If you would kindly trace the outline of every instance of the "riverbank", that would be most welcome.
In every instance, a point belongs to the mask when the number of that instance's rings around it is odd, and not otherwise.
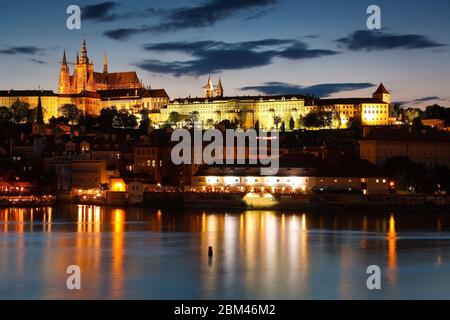
[[[223,193],[171,192],[151,192],[144,195],[141,203],[129,203],[126,197],[109,197],[115,201],[102,203],[86,201],[80,201],[76,203],[83,204],[128,207],[169,208],[216,209],[239,210],[275,210],[296,211],[300,210],[317,211],[324,211],[332,209],[336,211],[363,211],[368,212],[387,211],[411,211],[418,212],[422,211],[445,212],[450,210],[450,198],[446,196],[422,195],[401,195],[397,194],[383,195],[341,194],[268,194]],[[65,199],[67,204],[67,196]]]

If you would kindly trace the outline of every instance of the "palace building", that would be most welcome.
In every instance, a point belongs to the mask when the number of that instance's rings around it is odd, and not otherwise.
[[[298,119],[312,112],[326,111],[335,114],[339,123],[337,127],[342,128],[348,127],[351,119],[360,119],[363,125],[390,125],[390,111],[391,95],[382,83],[370,98],[319,99],[311,96],[297,94],[287,95],[259,96],[239,96],[225,97],[221,79],[215,87],[209,77],[206,85],[202,88],[206,91],[203,98],[179,98],[174,100],[169,104],[160,109],[159,122],[167,121],[171,113],[175,112],[186,117],[195,112],[198,116],[199,121],[206,123],[219,123],[225,120],[239,123],[244,129],[253,128],[259,123],[259,128],[269,130],[278,126],[284,121],[286,129],[294,119],[296,129],[300,127]]]

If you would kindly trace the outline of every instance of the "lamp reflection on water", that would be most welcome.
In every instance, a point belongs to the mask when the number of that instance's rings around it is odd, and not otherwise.
[[[388,278],[391,285],[394,286],[396,279],[397,257],[397,237],[395,221],[394,215],[392,213],[389,220],[389,226],[387,238],[388,244]]]

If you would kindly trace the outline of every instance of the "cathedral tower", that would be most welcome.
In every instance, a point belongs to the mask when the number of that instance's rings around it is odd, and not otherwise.
[[[215,89],[210,76],[209,76],[207,84],[203,87],[205,90],[205,98],[214,98],[215,93]]]
[[[60,69],[58,90],[59,94],[69,94],[71,93],[70,72],[69,67],[67,63],[65,50],[64,49],[62,61]]]
[[[222,97],[224,96],[224,92],[220,76],[219,79],[216,90],[216,96],[218,97]]]
[[[75,66],[74,75],[74,82],[73,80],[74,85],[72,89],[73,93],[79,93],[83,91],[94,91],[96,90],[94,82],[94,68],[93,63],[90,62],[87,53],[87,48],[85,39],[83,39],[81,57],[78,58],[77,54],[77,62]]]

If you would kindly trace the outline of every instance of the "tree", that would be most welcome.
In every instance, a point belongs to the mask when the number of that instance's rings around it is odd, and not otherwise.
[[[113,122],[118,113],[115,107],[111,107],[113,108],[106,108],[102,109],[99,116],[97,120],[99,125],[101,129],[112,128],[113,126]],[[120,125],[119,123],[115,123],[115,125]]]
[[[170,126],[174,126],[175,125],[179,122],[181,121],[181,115],[177,112],[174,111],[169,114],[169,116],[167,122]]]
[[[339,112],[333,112],[332,115],[332,127],[338,129],[341,127],[342,123],[342,121]]]
[[[279,126],[282,121],[281,117],[277,116],[274,116],[273,120],[274,122],[275,127],[278,129]]]
[[[64,105],[60,107],[60,113],[66,118],[67,118],[70,123],[77,123],[79,119],[82,114],[82,111],[78,109],[76,105],[72,104],[64,104]]]
[[[49,124],[52,125],[59,125],[68,124],[69,122],[69,120],[67,118],[63,117],[59,117],[57,118],[53,117],[49,119]]]
[[[208,128],[213,128],[215,124],[214,120],[212,119],[207,119],[205,126]]]
[[[317,117],[319,120],[319,126],[317,127],[325,128],[329,128],[332,126],[333,120],[333,112],[325,111],[321,111],[317,113]]]
[[[143,107],[140,111],[141,119],[139,124],[139,128],[145,132],[147,132],[148,128],[152,125],[150,117],[149,119],[149,115],[150,111],[148,109],[144,108]]]
[[[422,112],[421,110],[416,108],[417,109],[412,108],[409,108],[401,110],[401,120],[405,122],[407,124],[412,124],[414,120],[415,119],[421,117]]]
[[[117,112],[113,119],[113,127],[116,128],[121,128],[132,129],[136,127],[137,125],[137,117],[132,114],[131,114],[126,110],[122,110]]]
[[[258,119],[255,124],[255,131],[259,133],[260,131],[260,123]]]
[[[8,107],[3,106],[1,107],[0,108],[0,124],[8,123],[12,121],[13,117],[13,113],[12,112]]]
[[[293,118],[294,117],[290,117],[289,122],[289,129],[292,131],[296,130],[295,129],[295,122]]]
[[[188,119],[187,117],[186,122],[189,127],[193,127],[197,122],[198,124],[199,118],[199,113],[198,111],[194,111],[190,113],[189,112]]]
[[[358,134],[358,135],[361,134],[362,126],[362,124],[360,118],[350,118],[349,121],[349,129],[354,132]]]
[[[422,122],[421,118],[419,117],[418,117],[414,119],[412,123],[412,127],[414,131],[420,131],[424,129],[425,127]]]
[[[227,119],[225,119],[223,120],[218,124],[225,127],[225,129],[236,129],[236,124]]]
[[[22,123],[29,120],[30,114],[30,107],[29,103],[21,102],[18,98],[12,105],[10,109],[12,113],[14,122],[17,123]]]
[[[321,123],[320,118],[319,120],[318,114],[314,112],[310,112],[310,113],[303,117],[302,125],[307,128],[316,128],[320,127]]]

